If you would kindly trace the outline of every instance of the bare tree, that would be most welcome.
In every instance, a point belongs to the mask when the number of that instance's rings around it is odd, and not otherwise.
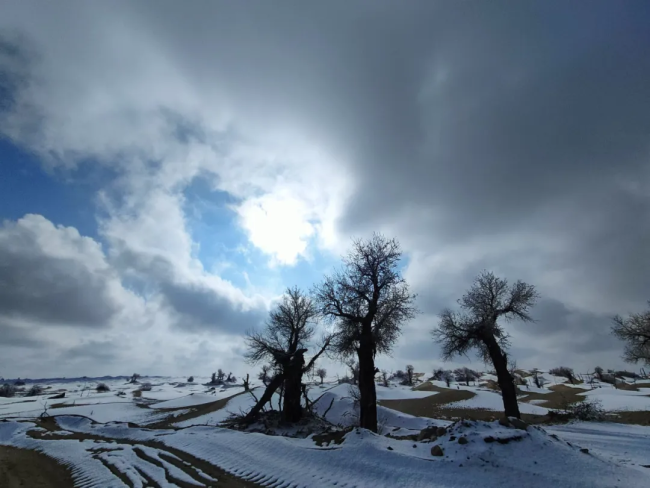
[[[470,381],[475,381],[479,376],[477,372],[470,369],[470,368],[465,367],[455,369],[453,372],[454,377],[457,382],[465,382],[466,386],[469,386]]]
[[[323,383],[325,378],[327,374],[327,373],[326,369],[322,368],[320,368],[316,370],[316,375],[320,378],[321,382],[322,385]]]
[[[360,422],[361,427],[377,432],[377,418],[375,376],[378,370],[375,366],[376,353],[388,353],[401,332],[402,324],[415,316],[414,295],[410,293],[408,285],[401,275],[398,267],[401,256],[399,244],[395,239],[388,239],[379,234],[374,234],[370,240],[355,240],[349,254],[343,260],[343,268],[334,274],[326,277],[322,283],[315,288],[314,294],[323,315],[337,322],[337,332],[332,347],[342,358],[357,357],[359,362]]]
[[[413,384],[414,366],[412,365],[407,365],[406,368],[406,378],[407,385],[412,386]]]
[[[223,382],[223,381],[225,377],[225,373],[220,367],[217,371],[216,377],[216,381],[219,382]]]
[[[526,322],[534,321],[529,314],[529,310],[534,304],[538,296],[533,286],[519,280],[510,287],[505,279],[496,278],[492,272],[483,272],[478,276],[470,289],[459,301],[461,312],[456,312],[446,309],[440,315],[440,323],[432,332],[434,339],[442,345],[442,357],[447,361],[457,355],[465,355],[470,349],[477,349],[479,354],[485,362],[491,361],[496,371],[499,385],[501,389],[506,416],[520,418],[520,413],[518,408],[516,387],[508,369],[507,357],[505,351],[509,345],[507,333],[498,322],[501,318],[506,320],[517,319]]]
[[[539,370],[535,367],[532,371],[533,381],[536,386],[536,387],[541,388],[544,386],[545,382],[544,378],[541,376]]]
[[[442,373],[441,379],[445,382],[447,387],[449,388],[451,386],[451,382],[454,378],[452,372],[448,370],[443,370]]]
[[[571,384],[575,384],[576,380],[574,371],[572,368],[561,366],[549,370],[549,374],[566,378]]]
[[[381,370],[382,385],[385,387],[388,387],[389,385],[389,375],[388,371],[384,370]]]
[[[258,379],[265,385],[263,386],[267,386],[271,379],[270,375],[271,369],[272,371],[272,366],[267,364],[264,364],[259,374],[258,375]]]
[[[612,331],[617,337],[626,343],[625,351],[623,357],[626,362],[636,363],[641,361],[650,366],[650,310],[642,313],[632,314],[626,318],[619,316],[614,317]]]
[[[359,363],[351,359],[345,362],[346,366],[349,368],[351,375],[351,380],[354,385],[358,384],[359,374]]]
[[[270,361],[277,374],[268,382],[265,393],[247,415],[246,421],[252,421],[271,398],[278,387],[282,386],[284,397],[282,409],[282,417],[285,422],[296,422],[302,417],[301,396],[302,375],[310,370],[329,345],[331,337],[325,337],[318,353],[306,365],[304,357],[309,343],[315,332],[315,322],[318,317],[318,311],[311,298],[295,287],[286,291],[280,303],[271,312],[264,331],[249,332],[246,339],[248,348],[247,357],[249,362]]]
[[[599,381],[603,381],[603,373],[604,371],[602,367],[598,366],[594,369],[594,372]]]

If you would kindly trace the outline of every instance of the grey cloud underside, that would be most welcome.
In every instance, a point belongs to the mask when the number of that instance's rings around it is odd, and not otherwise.
[[[20,230],[6,238],[0,239],[0,316],[36,321],[45,324],[79,326],[95,328],[107,326],[110,320],[119,309],[119,305],[110,294],[109,289],[110,270],[99,271],[88,268],[85,263],[76,259],[50,256],[34,242],[34,234]]]
[[[189,332],[211,331],[229,334],[242,334],[247,330],[257,327],[265,319],[266,311],[262,306],[247,308],[220,294],[213,289],[200,283],[190,283],[176,280],[173,263],[161,256],[138,252],[118,245],[119,250],[112,264],[126,276],[134,278],[135,289],[144,294],[160,294],[164,308],[169,312],[172,324],[178,329]]]
[[[246,331],[257,327],[262,324],[266,316],[266,310],[258,308],[246,310],[235,304],[226,298],[217,294],[214,290],[196,285],[165,283],[161,285],[161,292],[165,298],[174,319],[175,326],[182,330],[193,332],[205,330],[236,335],[243,335]]]
[[[69,348],[62,352],[61,359],[68,361],[87,360],[92,360],[100,362],[110,363],[120,356],[121,348],[120,346],[109,341],[98,341],[90,340]]]
[[[47,342],[38,338],[34,333],[21,327],[11,325],[0,319],[0,337],[2,337],[1,345],[7,347],[12,347],[31,348],[44,346]]]

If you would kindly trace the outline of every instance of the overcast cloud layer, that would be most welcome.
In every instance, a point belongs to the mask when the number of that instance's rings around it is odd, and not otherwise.
[[[439,362],[439,351],[428,336],[440,309],[453,305],[481,269],[535,284],[543,297],[534,313],[537,324],[508,324],[519,366],[545,368],[564,363],[585,372],[597,365],[620,368],[622,345],[608,333],[612,314],[641,311],[650,297],[650,34],[648,2],[401,2],[371,0],[324,2],[156,2],[156,6],[140,2],[4,2],[0,19],[0,132],[11,143],[37,155],[44,172],[73,186],[81,169],[109,173],[92,201],[97,223],[97,235],[83,236],[70,224],[30,213],[0,226],[0,347],[2,376],[119,374],[137,370],[150,374],[202,374],[223,364],[243,373],[242,332],[263,322],[271,302],[289,283],[279,279],[287,269],[310,265],[301,278],[313,281],[345,250],[351,238],[380,231],[400,239],[407,259],[405,275],[419,297],[420,316],[406,327],[393,358],[379,358],[379,366],[391,369],[412,363],[425,372]],[[233,227],[244,236],[237,261],[206,262],[201,252],[222,238],[196,239],[186,192],[199,179],[217,194],[228,194]],[[264,271],[247,268],[251,251],[264,255]],[[223,273],[234,267],[247,284],[239,287]]]

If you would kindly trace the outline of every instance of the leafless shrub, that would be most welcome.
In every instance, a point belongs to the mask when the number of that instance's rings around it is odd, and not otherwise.
[[[533,381],[536,387],[541,388],[543,388],[546,382],[545,380],[540,374],[539,370],[536,368],[532,370]]]
[[[39,385],[34,385],[27,391],[26,396],[32,397],[30,396],[38,396],[43,394],[43,388]]]
[[[636,363],[640,361],[650,365],[650,310],[645,312],[633,314],[626,318],[619,316],[614,317],[612,331],[614,335],[626,343],[625,352],[623,357],[627,362]]]
[[[110,388],[104,383],[100,383],[96,386],[96,390],[98,393],[105,392],[111,391],[110,390]]]
[[[549,370],[549,372],[552,375],[566,378],[571,384],[575,384],[576,380],[575,375],[573,369],[567,367],[562,366]]]
[[[601,401],[596,399],[597,400],[587,400],[580,402],[567,405],[560,411],[566,418],[584,421],[603,421],[605,414]]]
[[[386,370],[382,370],[381,372],[382,384],[384,387],[388,387],[389,385],[389,374]]]
[[[322,385],[324,381],[324,380],[327,375],[327,373],[326,369],[322,368],[320,368],[316,370],[316,375],[320,378],[321,382]]]
[[[0,397],[10,398],[15,396],[16,391],[16,387],[13,385],[6,383],[1,386],[0,387]]]

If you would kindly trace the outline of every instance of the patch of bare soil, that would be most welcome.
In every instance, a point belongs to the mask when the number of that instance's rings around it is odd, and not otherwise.
[[[414,389],[418,390],[439,392],[438,394],[423,398],[415,399],[391,400],[384,400],[379,402],[382,406],[414,416],[442,419],[462,419],[492,421],[504,417],[502,412],[476,408],[449,408],[448,404],[474,397],[476,393],[466,390],[449,389],[437,387],[429,382],[425,382]],[[546,416],[527,414],[522,414],[522,419],[532,425],[548,421]]]
[[[53,459],[39,452],[7,446],[0,446],[0,486],[4,488],[62,488],[75,486],[69,469],[58,463]]]
[[[650,426],[650,411],[619,411],[617,412],[611,412],[606,415],[606,420],[613,422],[628,424],[632,424]]]
[[[586,396],[579,395],[590,390],[585,389],[568,387],[562,384],[549,386],[551,393],[543,393],[529,392],[524,389],[519,390],[524,396],[518,398],[519,401],[528,403],[533,400],[544,400],[539,402],[535,402],[535,404],[545,408],[554,409],[561,409],[572,404],[584,401]]]
[[[167,480],[182,488],[189,488],[199,486],[210,486],[226,488],[256,488],[260,485],[251,481],[243,480],[208,462],[195,457],[185,452],[156,441],[135,441],[128,439],[116,439],[93,434],[67,431],[60,428],[56,421],[56,417],[49,417],[38,421],[37,425],[47,431],[37,430],[31,430],[27,432],[30,437],[44,441],[71,440],[102,442],[92,452],[96,458],[103,462],[113,475],[129,487],[134,488],[133,483],[127,476],[112,465],[102,460],[98,455],[109,448],[113,450],[117,446],[124,445],[133,446],[135,454],[146,462],[165,470],[165,476]],[[138,446],[146,446],[158,450],[158,456],[173,465],[195,480],[196,484],[191,484],[177,478],[159,461],[149,456]],[[40,485],[36,484],[12,485],[1,484],[2,479],[0,476],[0,487],[4,488],[25,487],[73,487],[72,480],[67,484],[54,484]],[[147,486],[151,488],[160,488],[159,484],[147,477],[145,473],[140,473],[147,481]],[[205,473],[217,482],[207,482],[201,473]]]
[[[417,390],[428,391],[434,391],[438,393],[429,397],[413,399],[385,400],[380,401],[379,404],[388,408],[415,416],[438,418],[436,415],[440,412],[441,406],[455,402],[469,399],[475,396],[473,392],[465,390],[460,390],[441,388],[434,385],[429,382],[426,382],[416,388]]]
[[[645,382],[647,383],[633,383],[635,384],[620,383],[616,385],[616,388],[628,391],[639,391],[639,388],[650,388],[650,383]]]

